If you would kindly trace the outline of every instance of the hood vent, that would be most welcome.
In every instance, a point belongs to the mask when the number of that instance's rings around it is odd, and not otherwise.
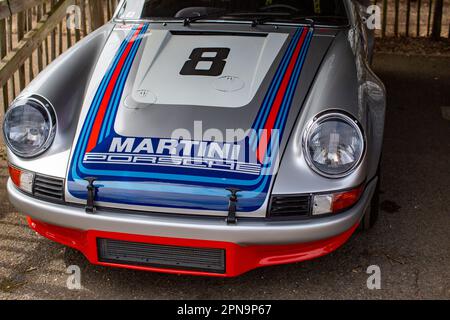
[[[56,178],[45,176],[37,174],[34,181],[33,194],[36,198],[38,198],[49,201],[56,201],[60,202],[64,201],[64,180]]]
[[[283,195],[279,196],[273,196],[271,200],[271,204],[269,212],[269,217],[277,218],[284,217],[297,217],[308,216],[311,211],[310,203],[311,205],[311,197],[308,195],[288,195],[284,196]]]

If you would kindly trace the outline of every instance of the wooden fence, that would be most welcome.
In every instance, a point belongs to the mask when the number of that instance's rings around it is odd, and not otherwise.
[[[382,28],[376,34],[383,37],[388,36],[427,37],[431,36],[433,28],[433,23],[437,24],[435,29],[438,32],[440,37],[450,37],[450,0],[372,0],[373,3],[380,6],[382,15]],[[441,5],[443,10],[436,15],[435,14],[436,5]]]
[[[117,5],[118,0],[0,0],[0,114],[9,104],[38,73],[62,53],[89,33],[111,18]],[[377,36],[405,36],[414,37],[431,35],[433,23],[440,25],[440,36],[449,37],[450,21],[450,0],[371,0],[380,7],[382,15],[382,29],[377,31]],[[80,28],[73,29],[68,24],[70,13],[72,9],[80,11]],[[434,21],[434,8],[438,2],[442,3],[443,9],[439,20]]]
[[[117,5],[118,0],[0,0],[0,84],[1,110],[5,110],[9,104],[25,87],[36,75],[61,54],[89,33],[111,18]]]

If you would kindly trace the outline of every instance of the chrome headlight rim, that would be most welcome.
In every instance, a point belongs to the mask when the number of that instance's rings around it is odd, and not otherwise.
[[[304,157],[309,167],[317,174],[323,177],[331,179],[340,179],[348,176],[355,172],[365,158],[367,149],[366,136],[360,122],[354,117],[348,113],[342,110],[327,110],[315,116],[307,125],[302,137],[302,145]],[[362,142],[362,151],[358,160],[348,169],[344,172],[340,173],[332,174],[323,171],[317,167],[311,157],[309,150],[309,142],[312,132],[316,125],[319,125],[331,119],[336,119],[345,122],[351,126],[357,131],[358,135]]]
[[[16,149],[9,140],[8,135],[6,131],[5,125],[3,125],[3,131],[2,129],[3,136],[5,143],[14,155],[27,160],[39,157],[49,149],[53,142],[56,135],[57,124],[57,120],[55,111],[53,105],[45,98],[39,95],[34,94],[29,96],[22,96],[16,99],[11,105],[8,109],[4,116],[4,124],[9,116],[14,110],[16,108],[25,105],[28,101],[32,101],[42,107],[48,119],[49,123],[50,130],[48,136],[43,144],[36,152],[30,153],[25,153],[21,151]]]

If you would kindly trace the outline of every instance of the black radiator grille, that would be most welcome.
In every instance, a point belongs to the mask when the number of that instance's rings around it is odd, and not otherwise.
[[[273,196],[271,200],[271,204],[269,214],[270,217],[285,217],[308,216],[310,213],[310,196],[301,196],[295,195],[293,196]]]
[[[40,175],[36,175],[34,181],[33,193],[35,197],[44,199],[49,200],[64,201],[64,180],[56,178]]]
[[[150,244],[98,238],[97,240],[99,261],[102,262],[129,265],[147,266],[151,267],[168,269],[183,270],[202,271],[212,273],[225,273],[225,249],[198,248]]]

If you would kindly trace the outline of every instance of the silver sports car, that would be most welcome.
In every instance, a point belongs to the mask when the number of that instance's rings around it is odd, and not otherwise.
[[[36,78],[11,105],[4,119],[4,134],[8,149],[10,177],[8,190],[11,202],[28,217],[29,226],[45,237],[81,251],[92,264],[182,274],[221,276],[236,276],[258,267],[312,259],[331,252],[347,241],[357,228],[368,229],[377,219],[380,153],[382,148],[385,109],[385,88],[370,68],[373,37],[365,22],[365,8],[357,2],[348,0],[122,0],[112,21],[95,31],[58,59]]]

